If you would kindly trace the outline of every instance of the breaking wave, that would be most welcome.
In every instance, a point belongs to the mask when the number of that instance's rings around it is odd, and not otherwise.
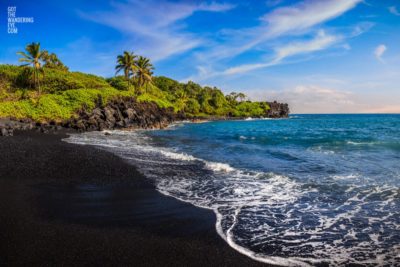
[[[343,265],[348,264],[362,264],[366,266],[397,266],[400,261],[400,192],[399,187],[376,183],[359,183],[363,176],[357,173],[328,175],[322,182],[311,179],[296,179],[294,176],[235,167],[227,163],[207,160],[178,150],[160,146],[144,132],[112,131],[110,135],[99,132],[94,132],[72,135],[64,140],[71,143],[98,146],[120,156],[138,167],[143,174],[154,181],[158,191],[164,194],[192,204],[196,206],[213,210],[217,216],[216,227],[218,234],[234,249],[256,260],[267,263],[285,266],[309,266],[317,264]]]

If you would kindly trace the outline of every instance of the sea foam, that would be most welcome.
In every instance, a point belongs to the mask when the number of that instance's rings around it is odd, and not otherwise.
[[[243,169],[239,169],[227,163],[206,160],[175,149],[157,146],[153,142],[144,132],[111,131],[108,136],[98,132],[72,135],[64,141],[80,144],[94,145],[113,152],[137,166],[141,172],[154,181],[158,191],[164,194],[192,204],[196,206],[213,210],[217,217],[216,228],[219,235],[233,248],[241,253],[261,262],[285,266],[308,266],[323,262],[333,265],[341,265],[351,263],[376,265],[395,264],[400,250],[396,236],[400,228],[399,221],[390,211],[395,211],[400,197],[400,192],[394,187],[387,186],[363,187],[359,184],[360,174],[341,174],[333,175],[326,181],[349,181],[345,186],[346,196],[342,199],[334,199],[324,187],[317,187],[281,174]],[[363,224],[363,232],[355,232],[355,224]],[[373,209],[373,213],[366,214],[364,209],[367,205]],[[385,237],[378,233],[386,233]]]

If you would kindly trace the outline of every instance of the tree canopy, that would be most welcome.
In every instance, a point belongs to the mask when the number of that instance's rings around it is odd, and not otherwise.
[[[29,93],[31,88],[31,77],[33,77],[34,88],[42,89],[43,93],[49,95],[54,95],[53,99],[58,99],[60,106],[69,103],[68,107],[79,105],[70,99],[61,99],[60,96],[69,97],[68,91],[74,90],[74,95],[80,99],[87,99],[88,92],[100,92],[105,91],[108,98],[128,95],[136,97],[138,101],[149,101],[154,102],[161,107],[171,107],[177,112],[184,113],[189,116],[201,117],[218,116],[243,117],[261,117],[266,115],[270,107],[266,102],[250,102],[243,93],[232,92],[226,95],[219,88],[201,85],[191,81],[183,83],[164,76],[153,76],[154,67],[148,58],[126,51],[118,55],[115,68],[117,76],[111,77],[106,79],[95,75],[69,71],[68,67],[64,65],[57,55],[41,49],[40,43],[32,43],[27,45],[24,52],[17,52],[22,57],[18,60],[24,63],[22,66],[0,65],[0,102],[4,104],[6,100],[15,101],[11,105],[16,101],[24,99],[27,91],[31,102],[37,97]],[[45,74],[39,79],[39,73]],[[134,90],[132,95],[132,86]]]

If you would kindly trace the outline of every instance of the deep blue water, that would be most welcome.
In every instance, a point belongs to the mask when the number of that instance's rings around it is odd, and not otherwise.
[[[98,145],[115,152],[138,166],[149,178],[154,180],[160,192],[205,208],[213,209],[217,215],[216,230],[233,248],[257,260],[285,265],[338,264],[356,263],[366,265],[400,265],[400,115],[294,115],[287,119],[207,122],[198,124],[183,123],[162,131],[128,132],[115,132],[109,136],[97,133],[89,133],[70,137],[71,142]]]

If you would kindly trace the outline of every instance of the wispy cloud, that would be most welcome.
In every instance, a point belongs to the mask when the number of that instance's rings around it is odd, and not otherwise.
[[[363,34],[371,29],[375,24],[376,23],[368,22],[362,22],[358,24],[352,29],[350,36],[351,37],[356,37],[362,34]]]
[[[277,60],[281,60],[288,57],[300,54],[308,53],[321,50],[331,45],[341,39],[341,37],[333,35],[327,35],[324,30],[320,30],[315,38],[310,41],[302,42],[296,42],[276,49]]]
[[[220,32],[224,37],[224,41],[213,47],[197,54],[197,58],[201,72],[188,78],[199,81],[222,75],[231,75],[249,72],[254,70],[273,66],[282,63],[285,58],[306,54],[326,49],[343,39],[343,36],[335,34],[326,34],[325,30],[321,29],[320,25],[327,21],[337,17],[355,7],[362,0],[331,0],[319,1],[308,0],[289,6],[277,7],[272,11],[265,14],[259,18],[259,25],[252,28],[246,28],[231,30],[226,29]],[[215,71],[213,65],[221,66],[219,62],[229,59],[235,58],[244,53],[256,50],[265,52],[265,57],[270,59],[259,62],[251,62]],[[361,23],[353,29],[353,32],[346,34],[350,38],[359,35],[370,29],[374,25],[371,23]],[[293,40],[290,44],[280,45],[276,40],[284,39],[287,44],[287,37]],[[314,33],[314,37],[310,40],[309,36]],[[204,62],[207,66],[202,65]]]
[[[197,3],[193,2],[181,2],[131,0],[125,3],[111,2],[112,10],[108,11],[88,12],[80,11],[79,13],[82,18],[111,27],[119,31],[126,36],[125,41],[120,44],[120,49],[131,49],[143,54],[148,55],[154,60],[160,60],[192,49],[201,45],[203,41],[200,37],[185,31],[184,26],[181,22],[192,15],[196,12],[204,11],[209,12],[224,12],[234,8],[236,6],[228,3],[208,2]]]
[[[206,72],[203,68],[200,78],[207,78],[219,76],[234,75],[241,74],[259,69],[273,66],[279,64],[286,58],[309,53],[325,49],[340,40],[341,40],[341,36],[329,35],[324,32],[326,31],[320,30],[314,38],[308,41],[296,42],[290,43],[287,45],[275,48],[275,53],[272,59],[268,61],[249,64],[245,64],[233,67],[230,67],[220,72]]]
[[[390,13],[391,13],[397,16],[400,16],[400,12],[398,11],[396,6],[390,6],[388,9]]]
[[[339,16],[354,7],[363,0],[343,0],[339,1],[335,0],[316,1],[308,0],[292,6],[279,7],[272,11],[264,15],[260,19],[260,25],[253,28],[223,31],[228,34],[226,43],[217,46],[211,51],[207,51],[208,57],[205,58],[221,59],[234,57],[247,51],[272,39],[287,35],[292,35],[297,36],[306,33],[315,26]]]
[[[381,44],[377,46],[374,51],[374,54],[376,58],[377,59],[382,62],[384,62],[382,58],[383,54],[386,52],[387,48],[384,44]]]
[[[197,71],[185,80],[206,81],[210,78],[243,74],[251,71],[274,66],[283,63],[288,63],[286,59],[293,58],[298,61],[311,58],[310,54],[333,47],[349,50],[350,46],[344,40],[360,35],[373,26],[370,22],[360,23],[349,32],[345,34],[341,33],[343,29],[325,28],[324,23],[338,17],[357,6],[363,0],[307,0],[295,3],[288,1],[271,0],[265,2],[265,8],[269,10],[255,21],[256,25],[252,27],[241,27],[234,29],[222,29],[216,33],[200,33],[192,31],[187,23],[187,19],[197,12],[228,12],[237,6],[225,1],[171,1],[167,0],[157,1],[128,0],[127,2],[111,2],[109,10],[92,11],[88,12],[82,11],[78,14],[83,18],[112,28],[122,33],[122,40],[113,44],[111,54],[125,50],[131,50],[150,57],[155,61],[161,60],[190,51],[187,59]],[[257,62],[253,57],[243,59],[240,55],[255,51],[259,54]]]
[[[295,6],[279,8],[268,14],[264,15],[261,19],[269,24],[267,34],[275,36],[291,32],[295,32],[304,30],[321,23],[336,17],[355,7],[362,0],[348,0],[344,1],[330,0],[324,1],[306,1]]]

